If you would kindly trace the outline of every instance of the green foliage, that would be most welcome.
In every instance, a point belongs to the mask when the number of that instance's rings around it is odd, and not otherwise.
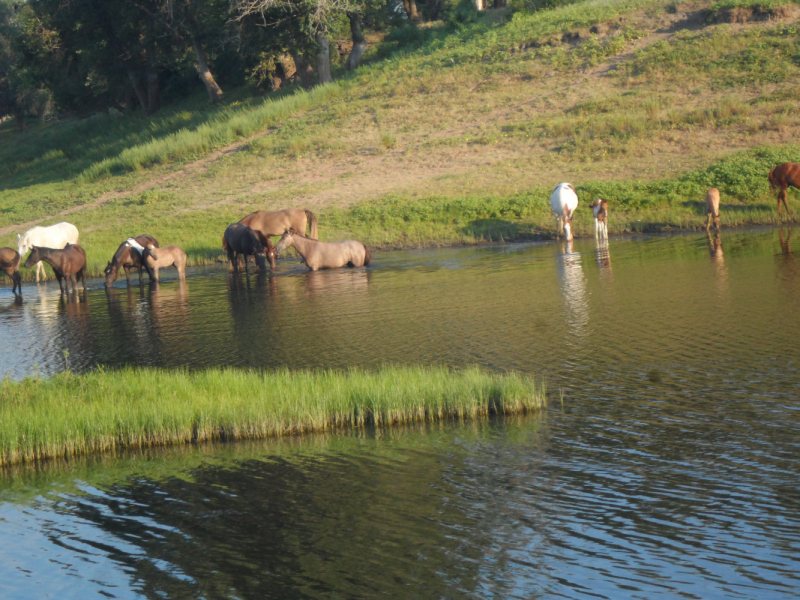
[[[440,367],[388,367],[372,372],[355,369],[347,371],[288,371],[265,372],[219,369],[196,372],[144,369],[100,370],[79,375],[68,372],[48,380],[37,378],[14,383],[6,379],[0,383],[0,466],[126,448],[185,443],[219,439],[232,440],[361,427],[370,424],[385,426],[400,423],[476,418],[492,414],[510,414],[538,410],[546,407],[545,388],[528,375],[487,373],[476,368],[455,371]]]

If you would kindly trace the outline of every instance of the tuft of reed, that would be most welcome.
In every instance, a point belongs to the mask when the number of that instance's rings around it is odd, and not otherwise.
[[[545,384],[537,384],[532,376],[514,373],[491,373],[475,368],[454,371],[443,367],[385,366],[375,371],[352,370],[250,371],[235,369],[213,369],[196,372],[147,368],[102,369],[78,375],[68,372],[46,379],[36,378],[15,382],[5,379],[0,386],[0,465],[5,466],[114,450],[220,440],[224,441],[417,422],[472,419],[497,414],[514,414],[540,410],[546,406]]]

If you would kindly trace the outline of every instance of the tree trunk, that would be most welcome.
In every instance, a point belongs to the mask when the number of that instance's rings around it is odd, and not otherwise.
[[[484,4],[484,0],[475,0],[477,10],[480,11],[484,10],[485,6]]]
[[[349,13],[348,16],[349,17],[353,46],[345,65],[347,70],[356,70],[367,47],[367,43],[363,33],[362,22],[362,16],[358,13]]]
[[[211,103],[215,103],[222,98],[223,92],[217,84],[208,66],[207,58],[204,50],[198,40],[196,36],[192,36],[192,44],[197,57],[197,67],[198,73],[207,90],[209,97]]]
[[[326,32],[320,32],[316,34],[316,41],[319,49],[318,51],[317,58],[319,81],[321,85],[333,83],[333,79],[331,73],[330,48],[329,39]]]
[[[147,77],[148,89],[147,88],[148,96],[148,110],[149,114],[156,112],[160,107],[160,89],[158,73],[148,67]]]
[[[24,111],[19,109],[14,111],[14,116],[18,131],[21,133],[25,132],[26,126],[26,117]]]
[[[299,80],[301,85],[304,89],[309,90],[314,87],[313,69],[305,60],[297,49],[293,37],[289,35],[289,51],[295,66],[295,75]]]
[[[138,100],[144,114],[148,114],[148,107],[147,98],[144,91],[140,86],[138,78],[130,67],[126,67],[127,74],[132,86],[134,92]]]

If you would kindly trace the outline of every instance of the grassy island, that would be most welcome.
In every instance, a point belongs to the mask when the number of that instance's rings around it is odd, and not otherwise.
[[[37,378],[14,382],[7,379],[0,384],[0,466],[128,448],[222,440],[234,440],[403,423],[473,418],[497,414],[525,413],[546,407],[545,387],[527,375],[489,373],[479,369],[451,370],[441,367],[386,367],[373,371],[249,371],[233,369],[214,369],[194,372],[138,368],[93,371],[82,374],[64,373],[48,379]]]

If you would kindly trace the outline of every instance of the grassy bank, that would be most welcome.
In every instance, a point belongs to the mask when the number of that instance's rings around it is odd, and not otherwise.
[[[296,371],[258,372],[224,369],[193,372],[146,369],[101,370],[80,375],[65,373],[49,379],[30,379],[19,382],[4,380],[0,386],[0,466],[118,449],[219,440],[245,439],[376,425],[472,418],[493,414],[510,414],[537,410],[545,407],[544,385],[537,385],[531,377],[514,374],[491,374],[475,368],[456,372],[443,368],[406,367],[385,367],[376,372]]]

